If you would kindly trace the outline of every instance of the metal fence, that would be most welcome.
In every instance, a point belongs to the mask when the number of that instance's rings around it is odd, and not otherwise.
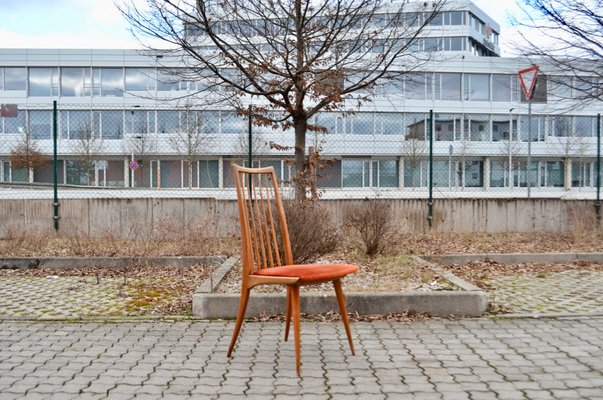
[[[598,199],[600,184],[600,115],[549,115],[510,113],[460,114],[426,110],[422,112],[359,112],[352,114],[322,112],[311,122],[326,128],[326,133],[308,133],[306,154],[316,154],[320,161],[313,176],[321,196],[328,198],[363,198],[367,197],[420,198],[473,197],[574,196]],[[52,104],[19,106],[18,112],[0,118],[0,198],[48,197],[56,178],[59,196],[124,197],[133,196],[204,196],[228,199],[234,197],[231,165],[235,163],[274,167],[284,186],[290,186],[295,172],[293,160],[294,132],[248,125],[248,119],[232,110],[130,106],[115,105],[58,104],[55,111]],[[53,141],[56,121],[56,156]]]

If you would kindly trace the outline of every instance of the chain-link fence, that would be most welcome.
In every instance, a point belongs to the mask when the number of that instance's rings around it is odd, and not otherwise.
[[[593,194],[597,191],[599,121],[595,115],[531,115],[523,114],[463,114],[441,113],[434,109],[434,114],[410,112],[358,112],[352,115],[329,112],[319,114],[312,122],[326,129],[326,133],[309,133],[306,153],[316,157],[312,177],[321,195],[330,198],[401,197],[426,198],[430,191],[437,197],[523,196],[529,186],[533,196],[574,193]],[[139,195],[157,196],[159,192],[169,192],[171,196],[209,196],[231,199],[233,183],[231,168],[233,163],[273,166],[285,185],[290,185],[295,174],[293,132],[249,125],[248,118],[230,110],[200,110],[190,107],[177,109],[112,106],[90,106],[59,104],[57,108],[57,158],[53,158],[53,104],[19,106],[17,114],[0,118],[0,182],[25,198],[54,183],[54,160],[56,162],[59,190],[107,189],[102,196],[123,196],[135,189]]]

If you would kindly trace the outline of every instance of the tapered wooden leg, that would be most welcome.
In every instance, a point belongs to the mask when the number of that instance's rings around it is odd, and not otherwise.
[[[247,306],[249,297],[250,289],[243,289],[241,293],[240,302],[237,317],[233,334],[227,354],[227,357],[230,357],[234,348],[236,342],[244,319],[245,313]]]
[[[345,302],[345,298],[343,292],[341,282],[338,278],[332,282],[333,283],[342,318],[345,328],[352,355],[355,355],[355,351],[352,338],[346,306]]]
[[[290,328],[291,316],[291,287],[287,286],[286,310],[285,332],[284,341],[288,341],[289,332]]]
[[[291,302],[294,331],[295,347],[296,365],[297,375],[300,376],[301,372],[301,358],[300,351],[301,353],[300,338],[300,307],[299,290],[299,286],[291,286]]]

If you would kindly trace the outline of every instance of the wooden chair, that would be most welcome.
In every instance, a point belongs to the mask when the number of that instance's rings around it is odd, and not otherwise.
[[[249,168],[233,165],[241,227],[242,245],[242,285],[240,301],[235,327],[227,354],[230,358],[241,328],[248,302],[250,291],[254,286],[262,284],[282,284],[287,286],[285,341],[288,339],[291,317],[293,318],[297,375],[300,375],[300,303],[299,292],[300,286],[332,281],[352,354],[355,354],[346,308],[344,296],[340,279],[345,276],[358,270],[358,266],[345,264],[316,264],[294,265],[285,215],[276,177],[273,167],[261,168]],[[279,235],[282,249],[279,245]]]

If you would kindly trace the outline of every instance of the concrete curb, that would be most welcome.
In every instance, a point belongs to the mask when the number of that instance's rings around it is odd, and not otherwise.
[[[80,268],[93,266],[105,268],[116,267],[125,267],[143,264],[160,267],[165,266],[185,267],[200,264],[216,265],[224,262],[224,257],[217,256],[201,257],[185,256],[183,257],[26,257],[0,258],[0,269],[23,269],[46,268]]]
[[[362,315],[400,313],[410,311],[445,317],[453,315],[472,317],[481,316],[486,311],[488,304],[487,294],[478,288],[470,284],[432,264],[418,258],[417,261],[425,264],[435,269],[440,276],[451,281],[463,290],[460,291],[414,292],[400,293],[388,292],[384,293],[366,292],[368,293],[353,292],[345,294],[348,311]],[[237,260],[230,257],[224,264],[213,273],[210,283],[206,282],[193,296],[193,316],[204,319],[234,319],[238,308],[240,294],[213,293],[223,278]],[[285,294],[251,294],[246,313],[246,317],[258,317],[264,315],[285,314]],[[339,310],[334,294],[316,293],[303,293],[303,288],[300,307],[302,312],[314,314],[325,313]]]
[[[461,255],[455,254],[431,256],[420,256],[424,259],[442,264],[458,264],[463,265],[472,262],[479,262],[489,260],[504,264],[533,263],[570,263],[578,260],[582,260],[594,262],[603,262],[603,253],[578,253],[539,253],[535,254],[515,253],[505,253],[497,254],[493,253],[481,254],[465,254]]]
[[[346,294],[346,300],[348,312],[362,315],[400,313],[411,310],[420,313],[427,313],[433,316],[447,317],[452,315],[457,316],[475,317],[483,315],[488,305],[487,295],[483,292],[442,291],[440,292],[378,293],[361,293],[355,292]],[[239,294],[210,293],[196,293],[193,297],[193,316],[204,319],[234,319],[239,305]],[[265,315],[285,314],[285,294],[251,294],[246,313],[246,317],[257,317]],[[301,297],[301,311],[306,313],[315,314],[331,312],[340,312],[334,295],[315,293],[304,293]]]

